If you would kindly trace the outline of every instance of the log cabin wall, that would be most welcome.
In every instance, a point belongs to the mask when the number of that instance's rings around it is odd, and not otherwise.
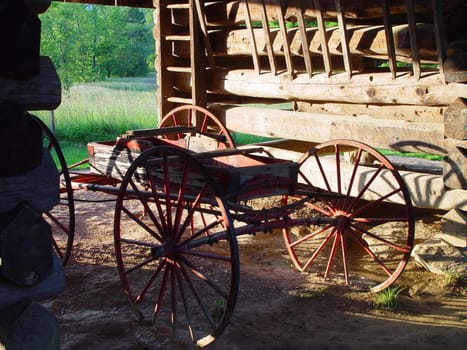
[[[416,192],[415,205],[445,209],[460,208],[467,211],[467,161],[466,101],[467,95],[467,23],[463,18],[467,8],[466,0],[237,0],[233,1],[175,0],[89,0],[85,2],[127,6],[154,7],[158,109],[159,117],[180,104],[195,104],[209,107],[231,131],[315,143],[338,138],[355,139],[380,148],[435,154],[445,157],[441,168],[425,169],[433,178],[419,182],[418,169],[411,174],[417,179],[412,192]]]

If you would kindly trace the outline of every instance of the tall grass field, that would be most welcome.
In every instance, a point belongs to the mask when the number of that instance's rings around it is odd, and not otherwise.
[[[157,116],[156,85],[155,75],[145,77],[110,79],[100,82],[72,86],[69,90],[62,93],[62,101],[60,105],[54,112],[55,135],[69,165],[87,158],[86,146],[88,142],[93,141],[115,140],[116,137],[128,130],[146,128],[152,128],[157,126],[158,120]],[[51,117],[49,111],[41,111],[32,113],[39,117],[52,129]]]

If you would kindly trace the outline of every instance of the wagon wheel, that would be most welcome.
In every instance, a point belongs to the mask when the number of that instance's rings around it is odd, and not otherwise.
[[[230,133],[223,124],[216,116],[206,109],[195,105],[184,105],[173,109],[166,114],[161,120],[159,124],[159,128],[163,127],[178,126],[196,126],[198,132],[206,135],[210,135],[213,139],[218,141],[217,145],[217,149],[232,148],[236,146]],[[172,136],[167,136],[168,138],[177,139],[183,138],[185,134],[179,134]]]
[[[33,115],[30,116],[41,125],[43,132],[43,146],[52,156],[59,172],[60,178],[60,200],[58,204],[48,212],[43,213],[44,218],[48,221],[52,228],[52,243],[64,266],[68,263],[71,253],[73,244],[75,227],[75,213],[72,187],[69,173],[65,159],[58,142],[54,135],[50,130],[40,119]]]
[[[409,259],[414,239],[414,215],[409,193],[400,175],[388,159],[372,148],[359,142],[343,140],[337,140],[324,143],[313,148],[299,160],[300,167],[297,192],[297,197],[303,198],[307,193],[299,188],[311,188],[314,193],[306,204],[307,215],[323,219],[320,225],[313,225],[309,228],[300,227],[292,228],[288,227],[283,230],[284,239],[294,265],[301,271],[313,270],[324,271],[325,278],[329,276],[333,267],[342,271],[347,284],[355,282],[355,276],[360,276],[360,282],[368,283],[371,290],[375,292],[390,286],[401,274]],[[296,199],[290,198],[284,199],[289,202]],[[399,203],[391,204],[387,201]]]
[[[145,313],[152,314],[154,324],[163,332],[168,329],[174,335],[188,334],[200,348],[214,341],[222,332],[230,320],[236,301],[239,279],[239,260],[237,243],[232,220],[222,198],[218,196],[216,185],[198,162],[185,151],[168,146],[153,147],[142,153],[130,166],[122,181],[116,203],[114,227],[115,250],[118,270],[122,286],[137,317],[142,320]]]

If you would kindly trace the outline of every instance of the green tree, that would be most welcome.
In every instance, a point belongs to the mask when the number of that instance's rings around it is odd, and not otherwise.
[[[152,13],[152,10],[145,10],[136,8],[116,7],[53,2],[48,11],[41,15],[42,29],[41,54],[51,57],[55,65],[65,89],[74,83],[99,80],[109,77],[140,76],[149,72],[153,66],[147,63],[154,57],[154,42],[152,38],[152,20],[148,12]]]

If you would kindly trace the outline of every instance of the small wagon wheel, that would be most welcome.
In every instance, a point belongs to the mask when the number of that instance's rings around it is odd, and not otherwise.
[[[297,197],[309,196],[313,192],[306,204],[307,215],[325,218],[320,225],[312,225],[309,229],[288,227],[283,230],[286,245],[295,266],[301,271],[307,271],[313,268],[324,270],[324,276],[328,277],[334,265],[339,265],[347,284],[351,283],[350,277],[357,276],[362,277],[361,282],[368,282],[370,289],[375,292],[390,286],[401,274],[409,259],[414,239],[414,215],[409,193],[401,176],[388,159],[374,149],[359,142],[344,140],[337,140],[324,143],[313,148],[299,160],[300,167],[297,188]],[[290,197],[285,201],[295,200]],[[398,203],[392,205],[388,201]]]
[[[75,214],[73,194],[70,177],[66,161],[56,138],[50,130],[38,117],[31,115],[32,118],[41,125],[43,132],[43,146],[52,156],[59,172],[60,178],[60,200],[58,204],[48,212],[42,214],[52,227],[52,243],[64,266],[68,263],[71,253],[73,244],[75,228]]]
[[[222,332],[229,322],[236,302],[239,279],[239,261],[238,248],[231,216],[218,192],[216,185],[199,162],[185,151],[168,146],[150,148],[132,162],[122,181],[116,201],[114,228],[114,238],[117,266],[123,289],[135,314],[141,321],[146,313],[152,314],[154,324],[163,332],[167,324],[173,335],[186,332],[200,348],[214,341]]]
[[[212,113],[206,109],[195,105],[184,105],[173,109],[166,114],[160,121],[159,128],[173,126],[195,126],[199,132],[210,136],[218,141],[218,149],[229,148],[235,147],[235,144],[230,133],[221,121]],[[185,137],[183,134],[171,136],[176,139]]]

